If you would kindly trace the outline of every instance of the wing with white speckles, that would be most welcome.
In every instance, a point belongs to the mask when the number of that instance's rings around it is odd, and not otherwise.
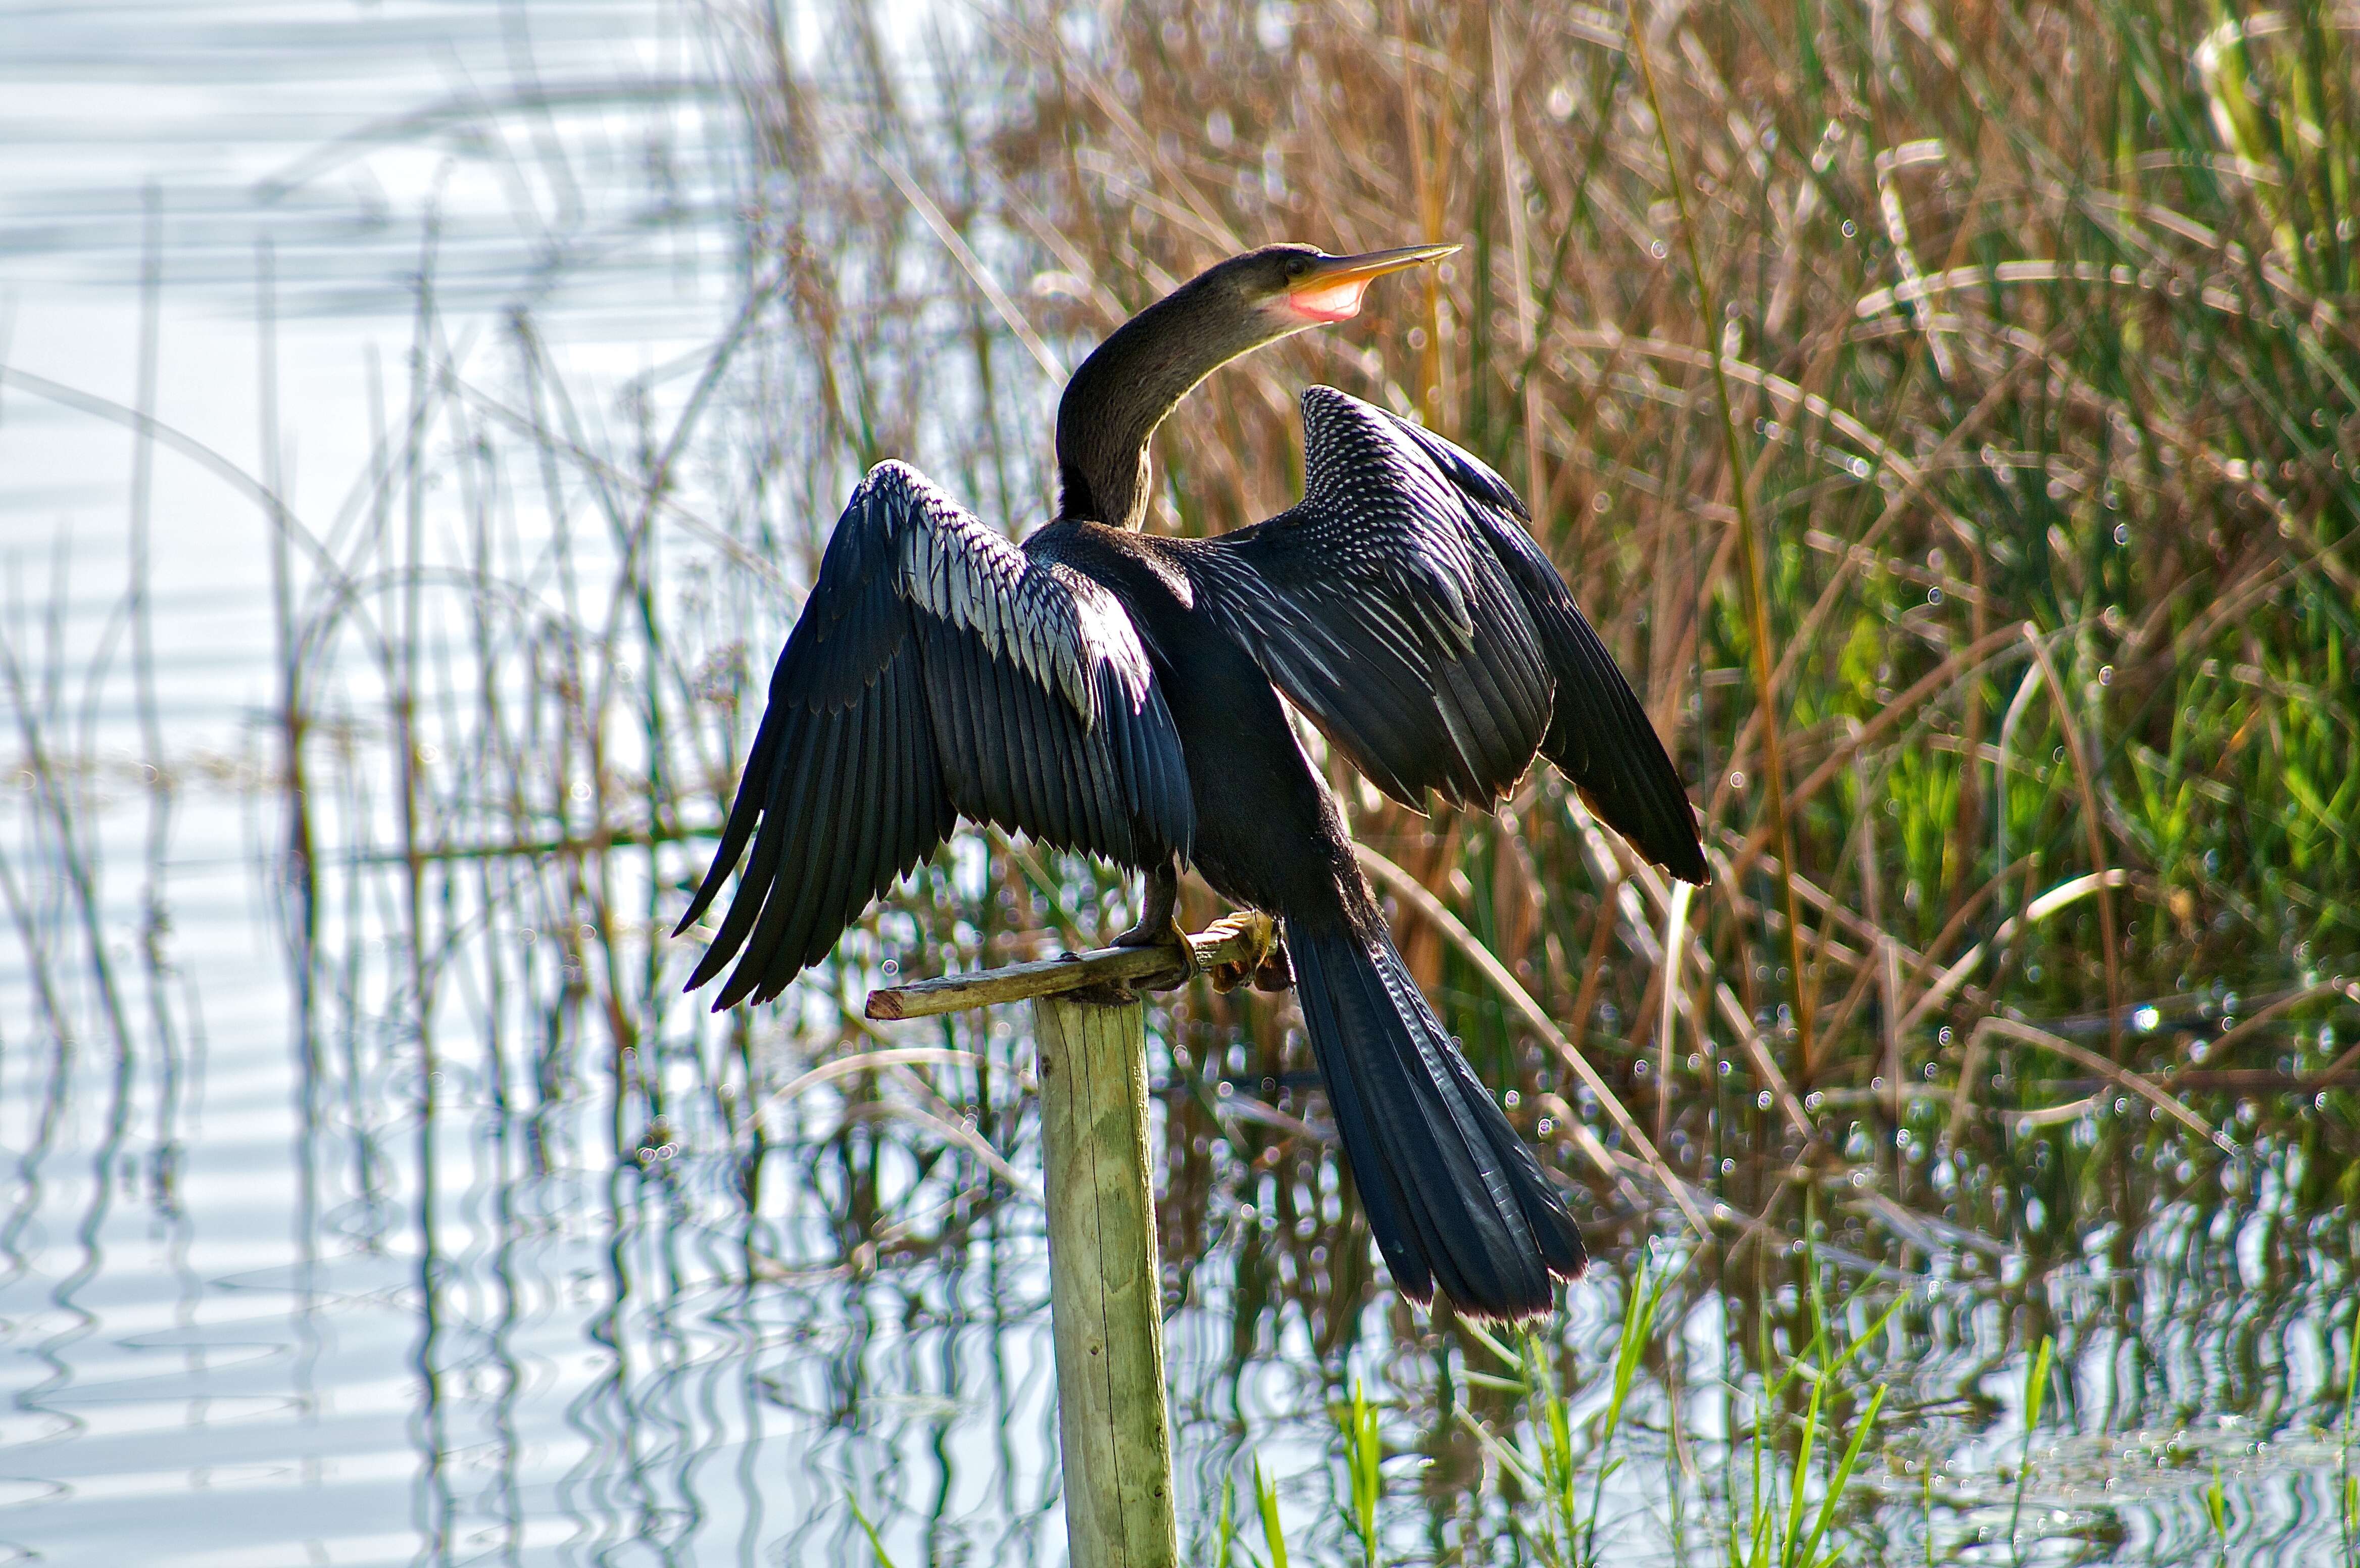
[[[1287,512],[1205,543],[1186,556],[1202,603],[1249,646],[1272,679],[1381,790],[1421,810],[1430,790],[1454,801],[1487,806],[1511,788],[1529,765],[1549,725],[1551,682],[1534,622],[1484,545],[1466,525],[1461,493],[1396,420],[1332,389],[1312,388],[1302,396],[1306,430],[1305,499]]]
[[[1180,743],[1136,630],[1112,594],[1069,566],[1031,557],[903,464],[884,463],[864,478],[837,524],[809,598],[774,671],[767,707],[710,869],[679,927],[683,931],[712,904],[741,856],[747,863],[725,919],[689,983],[695,990],[737,960],[716,1006],[770,998],[826,953],[862,908],[938,848],[961,815],[1140,869],[1189,853],[1195,813]]]
[[[1330,388],[1306,390],[1306,495],[1300,505],[1264,522],[1192,547],[1185,556],[1201,602],[1251,648],[1269,676],[1372,782],[1393,797],[1422,809],[1429,789],[1457,802],[1486,806],[1511,789],[1538,751],[1563,769],[1603,817],[1646,856],[1686,880],[1703,881],[1705,866],[1687,794],[1643,707],[1525,526],[1524,507],[1498,474],[1449,442]]]

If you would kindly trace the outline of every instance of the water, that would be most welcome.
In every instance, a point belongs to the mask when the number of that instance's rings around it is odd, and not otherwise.
[[[750,1328],[718,1333],[697,1319],[713,1270],[667,1268],[665,1204],[613,1201],[611,1168],[576,1156],[565,1128],[499,1113],[460,1068],[446,1072],[445,1122],[421,1117],[413,1058],[390,1042],[308,1037],[268,853],[276,824],[267,717],[279,700],[268,515],[180,452],[158,455],[148,501],[154,703],[174,777],[162,857],[149,863],[144,735],[126,609],[143,269],[156,268],[157,419],[254,477],[281,473],[291,512],[331,546],[402,386],[430,226],[434,291],[462,333],[524,307],[556,323],[552,352],[622,378],[706,339],[730,286],[700,259],[728,236],[710,193],[663,172],[666,155],[701,180],[700,82],[683,15],[662,5],[83,6],[16,16],[1,61],[11,170],[0,191],[9,386],[0,408],[0,551],[9,580],[10,639],[29,689],[58,676],[50,744],[86,763],[68,779],[124,1032],[117,1036],[78,937],[62,839],[30,829],[10,844],[24,906],[0,982],[5,992],[7,1420],[1,1541],[28,1560],[246,1564],[579,1557],[631,1540],[704,1560],[798,1514],[750,1467],[766,1424]],[[71,1043],[45,1046],[35,972],[61,992]],[[641,1268],[666,1276],[662,1323],[632,1310]],[[277,452],[261,433],[267,373],[280,417]],[[262,367],[265,311],[276,318],[276,365]],[[660,1389],[642,1387],[641,1354],[664,1360]],[[60,408],[53,385],[106,403]],[[421,1161],[448,1185],[426,1198]]]
[[[865,162],[874,94],[815,75],[810,167],[765,163],[741,18],[663,4],[85,6],[15,14],[0,60],[1,564],[15,762],[0,1002],[0,1548],[27,1561],[197,1563],[865,1562],[861,1511],[901,1563],[1063,1560],[1039,1210],[934,1130],[963,1116],[1038,1182],[1020,1021],[972,1015],[877,1039],[854,1014],[881,969],[978,964],[1109,926],[1120,889],[1086,868],[969,840],[776,1012],[718,1021],[677,996],[685,945],[662,941],[846,468],[813,366],[768,314],[716,366],[780,233],[813,241],[869,294],[878,378],[912,374],[953,294],[937,252],[797,203]],[[2181,1562],[2340,1563],[2341,1375],[2352,1356],[2347,1162],[2313,1123],[2254,1100],[2228,1165],[2121,1100],[1993,1159],[1880,1160],[1869,1144],[1805,1179],[1726,1092],[1701,1140],[1732,1139],[1723,1198],[1770,1224],[1756,1244],[1698,1253],[1658,1198],[1586,1198],[1598,1269],[1535,1353],[1592,1418],[1639,1260],[1682,1265],[1603,1488],[1601,1545],[1648,1561],[1710,1561],[1770,1369],[1810,1358],[1813,1281],[1859,1379],[1889,1392],[1841,1522],[1853,1557],[1975,1562]],[[1514,1365],[1367,1286],[1370,1249],[1330,1158],[1236,1107],[1307,1111],[1276,1007],[1192,994],[1156,1025],[1170,1352],[1185,1532],[1197,1541],[1250,1452],[1274,1476],[1299,1560],[1343,1560],[1330,1404],[1357,1377],[1386,1406],[1388,1560],[1536,1562],[1512,1464],[1535,1461]],[[943,470],[1021,520],[1044,491],[1028,422],[1054,388],[1013,353],[1001,364],[1016,435]],[[884,1042],[963,1053],[782,1099],[804,1068]],[[143,321],[153,321],[157,446],[140,455]],[[2060,1368],[2028,1441],[2027,1373],[2045,1334]],[[889,16],[907,70],[939,69],[930,32]],[[783,50],[810,68],[830,17],[795,15]],[[914,423],[877,439],[938,456],[966,447]],[[661,505],[643,483],[693,411]],[[289,776],[290,669],[306,738]],[[276,482],[291,541],[251,491]]]

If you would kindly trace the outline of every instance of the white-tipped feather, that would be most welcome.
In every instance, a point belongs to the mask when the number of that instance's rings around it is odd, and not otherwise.
[[[941,498],[929,483],[904,465],[888,462],[872,470],[863,488],[900,511],[898,592],[918,610],[975,636],[991,657],[1012,664],[1046,690],[1060,696],[1091,729],[1100,718],[1094,675],[1100,667],[1113,667],[1135,712],[1143,700],[1153,675],[1136,635],[1119,603],[1100,585],[1068,568],[1030,559],[1006,538]]]

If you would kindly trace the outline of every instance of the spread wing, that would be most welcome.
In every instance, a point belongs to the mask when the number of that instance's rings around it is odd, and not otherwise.
[[[1134,628],[1112,593],[1071,567],[1033,558],[955,503],[912,468],[890,461],[874,468],[856,490],[831,539],[811,595],[777,664],[761,724],[711,866],[678,929],[684,930],[714,902],[733,866],[752,848],[726,917],[688,985],[694,991],[737,959],[716,1009],[748,997],[766,1002],[827,951],[863,907],[937,849],[960,815],[1137,868],[1189,854],[1196,819],[1179,739]]]
[[[1206,542],[1185,557],[1203,609],[1226,623],[1272,679],[1375,784],[1398,800],[1423,810],[1429,789],[1455,801],[1489,806],[1525,772],[1549,726],[1552,683],[1534,620],[1475,532],[1464,524],[1459,494],[1397,421],[1330,388],[1306,390],[1306,494],[1299,505],[1265,521]]]
[[[1564,770],[1604,818],[1646,856],[1686,880],[1702,882],[1707,872],[1686,792],[1644,711],[1550,562],[1526,532],[1524,508],[1499,475],[1449,442],[1330,388],[1306,390],[1306,498],[1288,512],[1205,543],[1187,556],[1202,601],[1252,651],[1267,674],[1375,784],[1403,803],[1423,809],[1427,791],[1483,806],[1508,792],[1538,751]]]

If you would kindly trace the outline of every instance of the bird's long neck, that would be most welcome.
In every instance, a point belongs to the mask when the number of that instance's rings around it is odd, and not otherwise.
[[[1055,434],[1061,488],[1060,517],[1137,530],[1144,521],[1150,492],[1149,442],[1156,427],[1186,393],[1215,368],[1276,335],[1269,323],[1249,313],[1223,309],[1211,295],[1189,284],[1151,306],[1116,330],[1073,374],[1061,402]]]

